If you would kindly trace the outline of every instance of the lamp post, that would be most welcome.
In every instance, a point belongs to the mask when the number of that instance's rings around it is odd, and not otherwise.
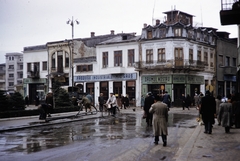
[[[74,79],[74,73],[73,69],[74,71],[73,67],[74,69],[73,65],[73,61],[74,47],[74,24],[75,22],[78,26],[79,22],[80,21],[74,20],[73,15],[72,17],[72,21],[70,18],[67,22],[68,25],[69,23],[72,27],[72,40],[70,53],[71,57],[71,65],[70,63],[71,67],[71,77],[72,81],[71,79],[72,89],[72,95],[73,93]]]

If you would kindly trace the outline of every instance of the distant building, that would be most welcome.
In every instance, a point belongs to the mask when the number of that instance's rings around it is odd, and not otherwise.
[[[23,93],[22,89],[23,69],[23,54],[21,53],[14,52],[12,53],[6,53],[6,71],[5,78],[6,82],[5,83],[6,89],[10,94],[15,92],[16,91]]]
[[[5,64],[0,64],[0,90],[6,90],[6,84],[5,86],[6,79],[6,75],[5,77],[6,71],[6,64],[4,63]]]

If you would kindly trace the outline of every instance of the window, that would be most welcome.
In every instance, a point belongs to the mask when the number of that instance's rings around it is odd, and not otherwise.
[[[12,56],[10,56],[8,57],[10,61],[15,59],[14,58],[13,56]]]
[[[23,70],[23,65],[20,65],[20,70]]]
[[[9,86],[14,86],[14,83],[13,82],[9,82]]]
[[[122,64],[122,51],[114,51],[114,66],[116,67],[120,66],[121,68]]]
[[[198,50],[197,57],[197,61],[201,61],[201,52],[202,51]]]
[[[204,60],[205,66],[208,66],[208,53],[206,52],[204,52]]]
[[[162,48],[158,49],[158,62],[164,62],[165,60],[165,48]]]
[[[147,31],[147,39],[152,39],[152,31]]]
[[[194,37],[194,31],[192,30],[188,30],[188,38],[193,39]]]
[[[162,38],[166,37],[166,29],[164,28],[162,29],[160,29],[160,38]]]
[[[31,70],[31,63],[27,63],[27,72],[30,72]]]
[[[102,66],[103,68],[107,68],[108,66],[108,52],[103,52],[102,57]]]
[[[146,62],[149,63],[153,63],[153,49],[147,49],[146,52]]]
[[[219,55],[218,58],[219,66],[223,66],[223,55]]]
[[[232,58],[232,66],[234,67],[238,66],[236,64],[236,58]]]
[[[9,65],[9,69],[14,69],[14,65]]]
[[[207,42],[208,41],[208,37],[205,33],[204,35],[204,41]]]
[[[178,28],[174,30],[174,35],[177,36],[182,36],[181,31],[181,30],[182,29]]]
[[[14,76],[14,74],[9,74],[9,78],[13,78]]]
[[[230,57],[226,56],[225,62],[225,66],[230,66]]]
[[[189,61],[191,61],[192,63],[193,59],[193,49],[189,49]]]
[[[65,52],[65,67],[69,67],[69,54]]]
[[[86,72],[94,70],[93,69],[92,63],[91,65],[78,65],[77,68],[77,72]]]
[[[23,74],[21,72],[19,75],[19,78],[23,78]]]
[[[129,51],[128,49],[128,66],[133,66],[134,64],[134,60],[135,62],[134,57],[134,49],[130,49]]]
[[[46,62],[42,62],[42,70],[47,70],[47,62],[45,61]]]
[[[200,32],[197,32],[197,40],[200,40],[200,36],[201,36]]]
[[[55,68],[56,67],[55,60],[55,52],[52,56],[52,68]]]

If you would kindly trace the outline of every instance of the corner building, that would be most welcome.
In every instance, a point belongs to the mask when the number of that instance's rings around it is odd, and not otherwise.
[[[141,91],[143,95],[150,91],[155,94],[161,94],[166,91],[171,95],[174,106],[181,106],[181,99],[180,101],[181,94],[189,95],[193,98],[195,93],[205,92],[207,86],[212,93],[214,93],[215,79],[215,62],[216,54],[215,50],[216,46],[216,29],[212,28],[198,27],[193,27],[193,15],[177,10],[171,10],[173,11],[164,12],[167,16],[166,20],[161,23],[160,20],[156,20],[156,24],[153,26],[144,24],[139,42],[140,49],[139,58],[135,65],[137,71],[139,71],[139,75],[141,78]]]

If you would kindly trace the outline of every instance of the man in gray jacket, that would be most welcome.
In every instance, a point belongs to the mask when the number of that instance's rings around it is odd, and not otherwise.
[[[162,136],[163,146],[166,146],[167,144],[167,138],[168,132],[167,128],[168,116],[168,109],[167,104],[166,104],[160,101],[163,99],[159,96],[156,96],[154,99],[154,103],[149,110],[150,113],[153,113],[153,118],[152,122],[153,126],[153,131],[155,138],[155,142],[153,142],[157,145],[159,140],[159,136]]]

